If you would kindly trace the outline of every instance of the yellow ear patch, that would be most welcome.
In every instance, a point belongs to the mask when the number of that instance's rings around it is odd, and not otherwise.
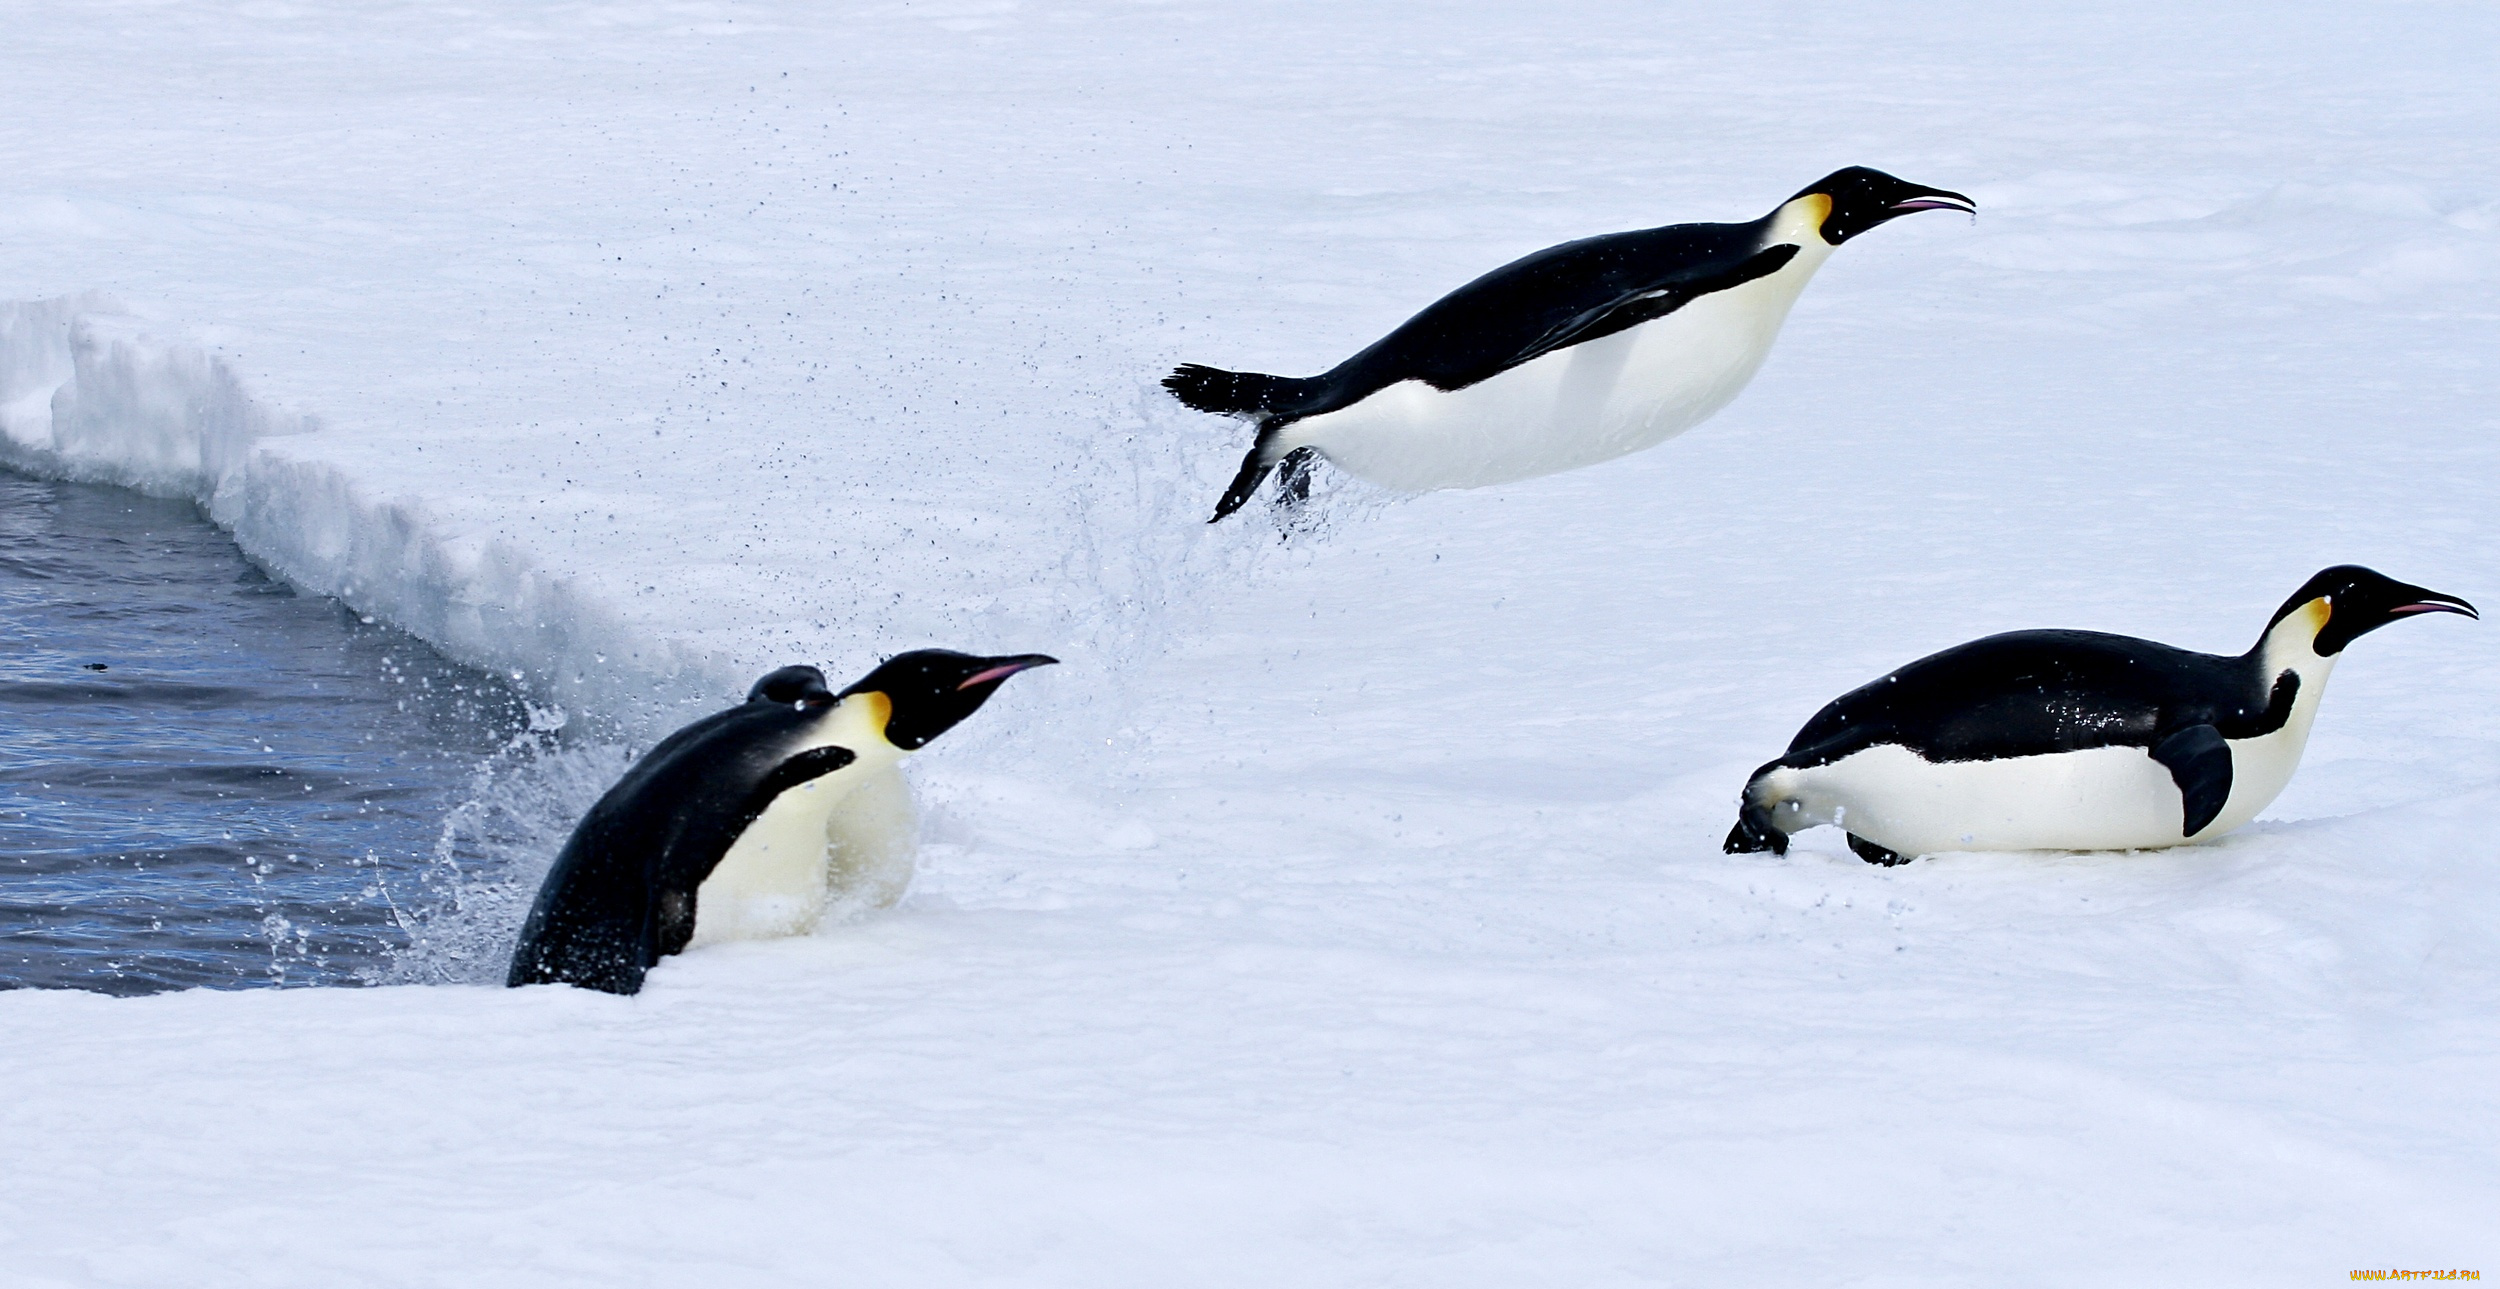
[[[1823,224],[1828,220],[1833,208],[1833,200],[1828,194],[1812,193],[1800,199],[1800,204],[1814,231],[1821,233]]]
[[[855,696],[862,701],[864,715],[870,727],[882,738],[893,713],[893,705],[891,697],[881,691],[867,691]]]
[[[2330,599],[2326,597],[2319,597],[2302,606],[2299,611],[2312,634],[2322,630],[2332,618],[2332,607]]]

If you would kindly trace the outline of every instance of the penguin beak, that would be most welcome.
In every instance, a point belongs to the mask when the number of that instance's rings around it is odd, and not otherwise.
[[[2420,599],[2388,609],[2391,618],[2431,612],[2457,613],[2479,620],[2479,614],[2471,604],[2459,598],[2426,591],[2419,591]]]
[[[1928,210],[1953,210],[1976,216],[1976,203],[1965,195],[1942,190],[1932,190],[1894,203],[1886,208],[1888,214],[1894,216]]]
[[[955,688],[959,692],[982,684],[998,682],[1022,671],[1048,665],[1055,665],[1059,660],[1045,655],[1034,654],[990,659],[991,665],[960,682]]]

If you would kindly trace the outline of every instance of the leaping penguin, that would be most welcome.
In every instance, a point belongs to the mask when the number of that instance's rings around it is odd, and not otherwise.
[[[1945,209],[1976,213],[1971,198],[1853,166],[1833,173],[1749,224],[1692,223],[1592,237],[1547,248],[1495,270],[1440,299],[1383,338],[1320,376],[1298,379],[1183,364],[1162,384],[1191,409],[1246,417],[1257,425],[1256,441],[1210,523],[1238,510],[1281,461],[1289,494],[1301,495],[1313,454],[1373,483],[1410,491],[1479,487],[1568,470],[1654,446],[1710,417],[1737,396],[1760,366],[1796,297],[1835,247],[1870,229],[1913,211]]]
[[[515,948],[506,984],[563,983],[620,994],[638,993],[649,967],[692,944],[804,933],[833,899],[849,896],[889,904],[908,882],[910,805],[898,762],[979,709],[1009,676],[1056,660],[1036,654],[984,658],[938,649],[898,655],[836,695],[816,667],[786,666],[759,679],[741,706],[709,716],[673,734],[636,763],[587,813],[549,871]]]
[[[2367,568],[2338,565],[2315,574],[2276,611],[2255,647],[2238,657],[2208,655],[2135,638],[2084,631],[2040,630],[1994,635],[1921,659],[1833,701],[1804,726],[1783,756],[1756,771],[1745,788],[1727,852],[1785,851],[1791,834],[1816,824],[1837,824],[1862,859],[1887,866],[1939,851],[2109,850],[2169,847],[2220,836],[2250,821],[2280,793],[2298,764],[2328,675],[2350,641],[2400,618],[2434,611],[2479,616],[2467,601],[2391,580]]]

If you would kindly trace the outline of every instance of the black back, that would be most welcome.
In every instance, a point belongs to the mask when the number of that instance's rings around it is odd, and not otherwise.
[[[1935,762],[1971,761],[2118,746],[2153,747],[2180,729],[2209,724],[2229,740],[2256,737],[2283,728],[2300,684],[2295,672],[2266,676],[2258,653],[2234,657],[2198,653],[2136,638],[2087,631],[2032,630],[1990,636],[1921,659],[1831,702],[1803,727],[1777,765],[1800,767],[1827,764],[1874,745],[1900,744]]]
[[[705,718],[673,734],[635,764],[585,815],[546,877],[514,951],[508,985],[561,982],[621,994],[636,993],[649,967],[684,948],[696,925],[696,892],[744,830],[781,792],[851,763],[855,754],[838,746],[795,752],[832,707],[821,677],[810,668],[774,672],[745,704]]]
[[[1550,247],[1503,266],[1446,295],[1369,347],[1319,377],[1302,382],[1292,405],[1271,408],[1278,423],[1339,410],[1401,380],[1420,379],[1445,392],[1464,388],[1555,350],[1598,339],[1670,314],[1701,295],[1728,289],[1776,272],[1799,252],[1795,245],[1764,246],[1771,217],[1740,224],[1697,223],[1597,236]]]
[[[1829,764],[1874,745],[1902,745],[1931,762],[1964,762],[2121,746],[2141,748],[2170,774],[2181,794],[2181,837],[2193,838],[2219,818],[2233,791],[2235,769],[2229,743],[2271,734],[2285,727],[2300,693],[2301,677],[2294,669],[2268,670],[2266,645],[2289,616],[2314,603],[2323,615],[2311,622],[2310,650],[2331,657],[2360,635],[2419,613],[2479,614],[2463,599],[2396,581],[2367,568],[2343,564],[2320,571],[2281,605],[2254,647],[2236,658],[2204,654],[2128,637],[2068,630],[2024,631],[1993,636],[1931,655],[1832,701],[1801,729],[1783,756],[1755,770],[1753,781],[1781,767],[1802,768]],[[1786,850],[1787,839],[1750,784],[1724,848],[1731,853]],[[1852,835],[1851,845],[1872,862],[1896,863],[1901,857]]]
[[[1161,382],[1176,399],[1197,411],[1251,417],[1259,426],[1257,439],[1209,522],[1219,521],[1240,508],[1281,460],[1287,464],[1288,495],[1300,495],[1309,450],[1277,453],[1277,432],[1293,422],[1346,408],[1393,384],[1413,378],[1445,392],[1458,391],[1552,352],[1599,339],[1672,314],[1697,298],[1760,279],[1786,267],[1803,248],[1769,240],[1778,209],[1760,219],[1739,224],[1691,223],[1595,237],[1551,247],[1505,265],[1443,297],[1375,343],[1322,375],[1299,379],[1183,363]],[[1908,212],[1929,209],[1975,210],[1969,198],[1862,167],[1848,167],[1796,194],[1829,198],[1814,235],[1829,247]]]

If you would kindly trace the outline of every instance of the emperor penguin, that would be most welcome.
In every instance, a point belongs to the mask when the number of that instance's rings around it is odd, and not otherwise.
[[[1298,379],[1183,364],[1161,383],[1192,409],[1247,418],[1256,426],[1255,442],[1210,523],[1237,511],[1280,462],[1287,467],[1282,489],[1298,499],[1313,455],[1375,484],[1407,491],[1484,487],[1590,465],[1653,446],[1713,416],[1741,391],[1761,365],[1798,294],[1837,246],[1892,219],[1925,209],[1976,213],[1971,198],[1859,166],[1829,174],[1753,222],[1682,224],[1592,237],[1547,248],[1500,267],[1441,298],[1381,339],[1322,375]]]
[[[2281,605],[2254,647],[2239,656],[2209,655],[2131,637],[2075,630],[2033,630],[1991,636],[1920,659],[1833,701],[1807,722],[1781,757],[1757,769],[1744,789],[1727,852],[1785,851],[1791,834],[1818,823],[1840,826],[1859,857],[1886,866],[1941,851],[2076,851],[2163,848],[2217,837],[2250,821],[2279,795],[2298,764],[2327,679],[2341,653],[2355,638],[2402,618],[2431,612],[2479,616],[2468,602],[2348,565],[2323,569]]]
[[[645,755],[585,815],[545,877],[512,956],[506,984],[564,983],[619,994],[635,994],[657,961],[695,944],[805,934],[837,901],[872,907],[899,899],[911,873],[911,807],[898,762],[979,709],[1009,676],[1057,661],[1039,653],[985,658],[940,649],[899,654],[837,694],[814,666],[786,666],[759,679],[740,706],[708,716],[676,732]]]

